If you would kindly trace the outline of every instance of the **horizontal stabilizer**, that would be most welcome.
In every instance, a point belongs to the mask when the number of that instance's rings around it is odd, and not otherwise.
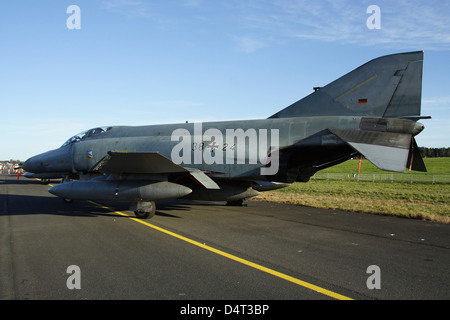
[[[407,159],[409,150],[400,148],[389,147],[377,145],[373,145],[360,143],[349,143],[350,145],[367,159],[380,169],[388,171],[400,172],[404,172],[406,167]]]
[[[406,167],[411,163],[411,156],[415,164],[411,168],[418,171],[426,171],[425,166],[418,150],[418,148],[414,148],[414,141],[409,134],[404,134],[389,132],[361,131],[359,130],[343,130],[331,129],[332,132],[348,144],[372,163],[380,169],[388,171],[400,172],[404,172]]]

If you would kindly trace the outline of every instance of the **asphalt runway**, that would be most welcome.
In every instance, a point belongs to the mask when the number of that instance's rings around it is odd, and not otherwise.
[[[178,200],[158,202],[156,216],[144,222],[135,219],[127,204],[78,201],[68,204],[47,192],[48,187],[35,180],[0,175],[0,299],[12,300],[39,299],[109,299],[190,300],[268,300],[401,299],[450,299],[450,225],[391,217],[311,208],[254,201],[249,201],[247,207],[229,207],[220,202],[214,203]],[[77,266],[78,271],[68,270],[69,266]]]

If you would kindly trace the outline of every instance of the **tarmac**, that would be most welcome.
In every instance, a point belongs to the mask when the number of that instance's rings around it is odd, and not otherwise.
[[[157,202],[157,213],[152,219],[142,220],[136,219],[126,203],[114,202],[78,201],[68,204],[47,192],[49,186],[14,175],[0,175],[0,300],[119,300],[221,300],[282,301],[351,299],[362,300],[403,300],[420,299],[435,300],[450,299],[450,225],[439,223],[393,217],[254,201],[248,201],[245,207],[230,207],[221,202],[205,202],[178,200]]]

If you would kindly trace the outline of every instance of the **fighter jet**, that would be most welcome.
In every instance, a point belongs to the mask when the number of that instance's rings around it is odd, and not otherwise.
[[[139,126],[115,126],[94,128],[71,137],[59,148],[30,158],[22,166],[32,176],[63,176],[62,183],[49,188],[49,192],[66,200],[81,199],[128,202],[138,218],[149,218],[155,214],[155,201],[174,198],[217,201],[225,201],[231,205],[242,205],[243,201],[263,191],[286,187],[296,181],[306,182],[318,171],[362,155],[382,170],[404,172],[406,168],[421,171],[426,171],[414,137],[425,128],[418,120],[431,117],[421,117],[421,103],[423,51],[388,55],[374,59],[325,86],[316,89],[313,93],[285,108],[266,119]]]

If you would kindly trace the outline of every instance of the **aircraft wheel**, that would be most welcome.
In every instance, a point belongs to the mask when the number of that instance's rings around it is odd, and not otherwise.
[[[142,202],[136,204],[136,208],[134,211],[136,217],[140,219],[147,219],[153,217],[156,211],[156,207],[154,202]]]
[[[239,200],[227,201],[226,205],[229,206],[246,206],[246,204],[244,204],[244,200],[242,199]]]
[[[73,199],[67,198],[63,198],[63,201],[66,203],[72,203],[73,201]]]

